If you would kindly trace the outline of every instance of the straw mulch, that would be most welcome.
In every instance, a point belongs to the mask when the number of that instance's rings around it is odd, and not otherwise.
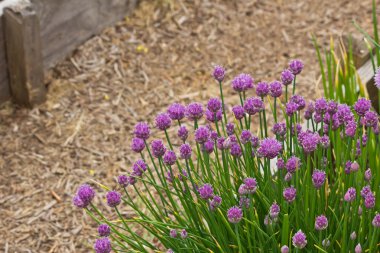
[[[166,106],[175,101],[188,102],[192,100],[203,101],[218,94],[218,87],[209,75],[214,63],[222,64],[228,68],[228,82],[224,85],[230,95],[229,82],[234,75],[242,71],[251,73],[256,80],[275,80],[290,58],[301,58],[306,65],[303,75],[299,79],[299,91],[307,98],[315,98],[320,90],[316,88],[318,67],[309,34],[314,32],[325,45],[331,35],[337,35],[344,31],[355,31],[350,21],[355,17],[365,28],[370,29],[371,0],[359,1],[339,0],[299,1],[295,0],[277,1],[240,0],[233,1],[221,0],[210,1],[162,0],[158,1],[143,1],[133,15],[85,43],[68,59],[49,72],[46,82],[49,88],[48,101],[32,110],[18,108],[10,104],[3,105],[0,110],[0,134],[1,138],[0,177],[0,252],[89,252],[96,234],[92,221],[83,215],[82,211],[72,207],[71,200],[79,184],[93,180],[100,181],[114,188],[115,175],[128,170],[136,156],[131,153],[129,146],[132,128],[137,121],[146,120],[151,122],[157,112],[165,110]],[[99,194],[97,202],[103,201],[104,194]]]

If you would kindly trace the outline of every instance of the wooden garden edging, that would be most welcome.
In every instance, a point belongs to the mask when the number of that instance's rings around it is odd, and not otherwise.
[[[46,92],[43,82],[43,72],[62,60],[76,48],[89,38],[127,15],[136,7],[138,0],[20,0],[17,4],[7,7],[1,16],[0,29],[0,104],[12,98],[16,103],[30,107],[45,100]]]

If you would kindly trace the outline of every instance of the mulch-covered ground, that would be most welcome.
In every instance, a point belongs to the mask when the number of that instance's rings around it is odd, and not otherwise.
[[[300,93],[309,99],[319,95],[318,80],[318,68],[310,34],[315,33],[318,38],[326,44],[329,40],[329,36],[355,30],[352,25],[352,18],[369,30],[371,19],[371,1],[331,0],[300,1],[294,0],[261,1],[257,0],[193,0],[169,0],[153,1],[143,1],[133,15],[84,44],[73,55],[50,72],[46,81],[49,88],[48,101],[32,110],[22,109],[10,104],[3,105],[0,109],[0,236],[0,252],[89,252],[96,232],[92,222],[79,210],[72,207],[71,200],[79,184],[93,180],[100,181],[110,186],[115,186],[114,179],[119,173],[127,171],[135,157],[130,151],[129,144],[132,128],[137,121],[146,120],[151,122],[157,112],[163,111],[169,103],[179,100],[186,103],[192,100],[205,101],[210,97],[218,94],[218,87],[209,74],[214,63],[223,64],[229,70],[225,90],[230,92],[229,83],[233,76],[243,71],[250,73],[257,80],[275,80],[291,58],[301,58],[307,66],[298,81]],[[96,202],[102,200],[104,195],[100,194]]]

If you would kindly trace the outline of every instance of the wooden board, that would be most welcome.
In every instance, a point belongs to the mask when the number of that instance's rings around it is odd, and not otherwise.
[[[0,22],[0,104],[5,101],[9,100],[11,97],[8,79],[7,65],[6,60],[5,46],[5,42],[3,34],[3,24],[4,23]]]
[[[40,32],[42,47],[43,66],[45,70],[52,67],[65,58],[81,44],[94,35],[97,34],[105,28],[120,20],[127,15],[136,7],[138,0],[30,0],[35,7],[40,23]],[[4,43],[4,38],[3,19],[0,23],[0,104],[10,98],[10,94]]]
[[[4,16],[4,28],[6,55],[7,59],[10,88],[13,100],[20,105],[31,107],[45,101],[46,97],[46,89],[44,83],[44,73],[42,56],[39,20],[33,7],[29,4],[25,4],[19,6],[5,9]]]
[[[98,33],[106,27],[121,19],[129,13],[129,11],[133,10],[137,2],[136,0],[67,0],[33,0],[40,18],[41,28],[41,35],[43,46],[43,55],[45,68],[50,68],[63,59],[77,47],[93,35]]]

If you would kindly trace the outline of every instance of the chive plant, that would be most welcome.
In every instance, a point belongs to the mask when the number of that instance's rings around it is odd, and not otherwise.
[[[234,78],[231,85],[241,103],[227,106],[223,91],[226,70],[220,66],[215,67],[213,75],[220,89],[220,98],[211,98],[205,107],[201,103],[193,102],[186,106],[176,103],[169,106],[167,112],[158,114],[154,126],[165,134],[165,139],[152,139],[148,123],[140,122],[135,126],[131,149],[142,157],[132,165],[130,173],[118,176],[117,183],[112,188],[97,184],[107,192],[106,199],[112,214],[103,212],[92,203],[95,196],[94,187],[87,184],[81,185],[73,199],[73,204],[82,209],[99,224],[98,235],[94,248],[97,253],[122,252],[274,252],[378,252],[380,233],[380,202],[378,196],[380,180],[379,167],[370,167],[379,163],[379,153],[369,148],[369,143],[379,142],[378,114],[373,111],[369,100],[360,98],[350,106],[328,98],[321,98],[307,104],[303,97],[296,94],[296,79],[303,69],[303,63],[299,60],[293,60],[281,75],[280,81],[254,83],[253,78],[248,74],[240,74]],[[121,212],[121,206],[127,206],[134,210],[134,215],[127,217]],[[177,136],[171,139],[167,132],[169,128],[177,128]],[[145,237],[136,232],[136,227],[142,228],[150,235]],[[275,122],[271,128],[268,123],[269,115],[273,115]]]

